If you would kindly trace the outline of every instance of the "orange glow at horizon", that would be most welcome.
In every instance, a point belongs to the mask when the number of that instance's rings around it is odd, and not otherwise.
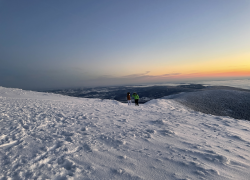
[[[111,74],[117,77],[125,77],[129,76],[134,75],[138,77],[144,77],[150,79],[155,78],[160,80],[170,78],[186,78],[213,77],[237,77],[250,76],[250,51],[248,51],[244,50],[235,52],[228,52],[223,54],[217,55],[195,54],[191,57],[185,56],[185,53],[179,57],[175,58],[174,56],[169,58],[167,54],[165,54],[161,57],[162,56],[148,57],[142,56],[143,61],[139,58],[140,62],[135,67],[132,63],[132,66],[125,64],[121,70],[118,65],[114,67],[115,66],[104,67],[107,73],[116,71],[115,73]],[[129,58],[133,59],[132,57]]]
[[[169,78],[179,79],[194,78],[222,78],[222,77],[224,78],[229,77],[227,78],[232,77],[247,77],[249,76],[250,78],[250,70],[246,71],[240,71],[224,72],[212,72],[196,73],[184,74],[169,76]]]
[[[217,58],[203,60],[195,59],[193,61],[185,60],[171,64],[167,64],[164,66],[159,66],[156,68],[152,69],[151,73],[149,73],[151,76],[156,77],[168,79],[189,79],[212,78],[220,78],[243,77],[250,77],[250,55],[249,51],[244,53],[240,53],[234,55],[230,54]]]

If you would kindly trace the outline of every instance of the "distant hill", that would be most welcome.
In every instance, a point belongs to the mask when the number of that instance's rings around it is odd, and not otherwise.
[[[155,99],[162,98],[162,97],[183,92],[189,92],[198,91],[207,87],[199,84],[190,84],[190,85],[168,86],[157,86],[141,87],[139,86],[135,87],[131,86],[109,87],[89,88],[67,89],[46,91],[46,92],[50,92],[58,94],[60,94],[77,97],[90,98],[109,99],[116,100],[122,102],[127,102],[126,97],[127,92],[131,93],[135,92],[140,96],[140,100],[139,103],[144,103],[150,100]]]

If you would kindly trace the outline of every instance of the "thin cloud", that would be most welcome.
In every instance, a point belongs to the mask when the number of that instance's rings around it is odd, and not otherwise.
[[[171,73],[169,74],[159,75],[163,77],[175,76],[183,74],[181,73]]]
[[[147,74],[151,72],[149,71],[144,72],[146,73],[137,74],[133,74],[125,76],[120,77],[122,78],[135,78],[140,77],[149,76]]]

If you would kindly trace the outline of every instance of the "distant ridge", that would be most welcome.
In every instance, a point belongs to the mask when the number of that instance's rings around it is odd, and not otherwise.
[[[140,97],[139,103],[142,104],[147,102],[153,99],[173,99],[182,104],[196,111],[203,112],[201,113],[211,114],[219,116],[227,116],[232,117],[236,119],[241,119],[250,120],[250,90],[226,86],[205,86],[201,84],[184,84],[186,85],[170,86],[147,86],[149,87],[141,86],[132,87],[126,86],[110,87],[88,88],[69,89],[48,91],[53,93],[77,97],[88,98],[110,99],[119,101],[125,103],[127,102],[126,97],[126,92],[137,92]]]
[[[65,95],[76,97],[89,98],[110,99],[119,101],[125,103],[127,102],[126,96],[127,92],[132,92],[130,93],[136,92],[140,95],[140,99],[139,103],[145,103],[153,99],[157,99],[166,96],[183,92],[191,92],[200,90],[205,88],[207,87],[200,84],[190,84],[190,85],[168,86],[163,85],[147,86],[149,87],[141,86],[128,86],[106,87],[87,88],[67,89],[63,89],[47,91],[45,92],[48,92]]]
[[[195,92],[184,93],[171,97],[166,97],[166,100],[170,98],[175,100],[180,103],[192,109],[203,113],[215,115],[220,116],[227,116],[232,117],[236,119],[241,119],[250,120],[250,91],[237,88],[219,86],[217,87],[211,87],[201,91]]]

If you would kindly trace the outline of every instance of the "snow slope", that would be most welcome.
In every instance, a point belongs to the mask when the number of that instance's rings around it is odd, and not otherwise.
[[[145,104],[136,107],[110,100],[88,99],[69,97],[59,95],[19,90],[0,87],[0,179],[53,179],[57,180],[76,179],[108,179],[153,179],[157,180],[166,179],[213,179],[220,180],[224,179],[241,180],[250,179],[250,122],[236,119],[205,114],[190,110],[172,99],[164,99],[152,100]]]
[[[215,89],[211,88],[213,89],[207,89],[200,91],[186,93],[182,93],[174,95],[163,97],[163,99],[173,99],[178,102],[194,110],[202,112],[207,114],[211,114],[219,116],[229,116],[233,118],[238,119],[250,120],[250,92],[248,91],[235,90],[225,89],[219,88],[221,89]]]

